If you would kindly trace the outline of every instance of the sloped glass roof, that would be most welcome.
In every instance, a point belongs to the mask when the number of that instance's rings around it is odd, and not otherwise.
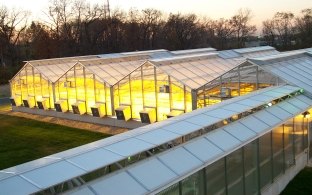
[[[238,114],[267,103],[276,99],[300,90],[300,88],[287,85],[267,88],[242,96],[231,99],[212,106],[200,109],[160,122],[149,125],[121,134],[101,140],[79,147],[30,162],[0,171],[0,187],[10,181],[12,177],[21,176],[22,180],[28,185],[33,185],[33,192],[37,192],[46,188],[106,166],[127,158],[129,156],[141,153],[155,147],[177,139],[196,131],[222,121],[233,115]],[[312,100],[304,96],[296,96],[286,102],[292,105],[278,109],[260,111],[253,119],[253,121],[259,121],[259,127],[265,127],[275,125],[284,120],[273,115],[279,113],[280,109],[289,109],[291,114],[296,114],[296,111],[301,111],[312,105]],[[234,145],[241,144],[241,140],[249,139],[250,136],[261,131],[261,129],[253,130],[248,137],[231,134],[231,130],[227,128],[214,135],[210,135],[208,140],[215,143],[218,147],[217,138],[221,136],[228,137],[230,142]],[[186,169],[181,167],[181,171],[176,170],[171,173],[163,178],[174,178],[176,174],[181,173]],[[146,184],[145,189],[151,189],[159,184],[157,182],[152,184]],[[262,100],[261,95],[269,92],[279,92],[271,94]],[[228,146],[219,146],[219,150],[226,150]],[[163,161],[159,162],[159,159],[155,159],[155,164],[163,164]],[[17,190],[14,185],[5,187]],[[282,117],[290,116],[282,114]],[[212,155],[216,156],[216,150]],[[246,128],[241,130],[246,132]],[[249,101],[257,98],[252,102]],[[209,159],[206,155],[204,158]],[[181,153],[185,153],[184,149]]]
[[[152,64],[161,70],[181,83],[187,86],[192,89],[196,89],[203,86],[209,82],[217,78],[223,74],[236,67],[243,62],[243,60],[233,59],[225,59],[221,58],[215,53],[210,53],[206,54],[201,54],[181,56],[151,60],[150,61]]]
[[[289,104],[297,108],[297,112],[294,112],[294,109],[290,107],[282,107],[285,105],[279,103],[234,122],[230,124],[210,132],[200,137],[183,144],[165,152],[158,154],[150,159],[147,159],[123,169],[118,174],[128,173],[137,181],[136,185],[140,185],[149,191],[147,193],[154,193],[171,183],[175,183],[182,178],[195,172],[199,169],[204,167],[218,160],[224,156],[247,144],[271,130],[282,123],[312,107],[312,100],[303,95],[298,95],[298,96],[285,100],[284,103]],[[117,177],[113,174],[105,176],[86,184],[82,189],[78,189],[72,192],[77,193],[87,187],[94,189],[92,186],[102,183],[110,182],[111,178]],[[129,178],[120,178],[118,187],[120,188],[127,187]],[[294,105],[293,102],[304,102],[307,106],[304,108],[299,108]],[[293,113],[288,115],[279,115],[281,113],[277,112],[275,108],[282,109],[287,113]],[[269,121],[272,116],[276,117],[277,120]],[[95,190],[95,193],[101,193],[105,192],[105,188],[103,191],[99,191]],[[279,119],[274,115],[278,115]],[[254,126],[257,126],[255,130]]]
[[[279,77],[289,83],[300,87],[307,91],[310,94],[312,94],[312,53],[304,52],[299,52],[295,51],[293,52],[289,52],[267,57],[249,59],[249,61],[259,66],[263,69]]]

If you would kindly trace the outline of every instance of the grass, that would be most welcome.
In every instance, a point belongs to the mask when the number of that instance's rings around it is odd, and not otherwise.
[[[92,132],[80,129],[77,129],[60,125],[47,123],[19,117],[4,115],[0,114],[0,170],[33,160],[52,154],[85,144],[110,136],[102,133]]]
[[[306,167],[296,175],[294,179],[290,182],[282,192],[281,195],[301,195],[312,194],[312,168],[310,167]]]

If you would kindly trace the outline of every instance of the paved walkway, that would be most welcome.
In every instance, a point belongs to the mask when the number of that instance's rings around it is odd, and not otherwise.
[[[100,125],[89,123],[76,121],[58,118],[54,117],[37,115],[33,114],[18,112],[12,112],[10,106],[0,106],[0,114],[6,114],[6,115],[22,117],[39,121],[47,122],[66,126],[76,128],[83,129],[91,131],[104,133],[107,134],[114,135],[128,131],[128,129],[116,127]]]

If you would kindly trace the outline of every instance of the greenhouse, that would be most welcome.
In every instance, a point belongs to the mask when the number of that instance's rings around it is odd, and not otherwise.
[[[203,107],[208,106],[233,97],[243,95],[255,90],[274,85],[282,84],[278,78],[252,64],[245,63],[247,57],[253,56],[274,55],[278,53],[273,47],[264,47],[218,51],[212,48],[207,48],[175,51],[157,50],[88,56],[65,58],[27,62],[18,74],[11,80],[13,105],[59,112],[100,117],[111,117],[126,121],[131,119],[145,123],[151,123],[162,120]]]
[[[147,125],[95,142],[0,171],[0,189],[6,194],[54,194],[58,193],[75,194],[157,194],[161,195],[190,194],[280,194],[293,177],[312,160],[312,131],[310,117],[312,110],[312,56],[311,49],[288,52],[247,59],[241,61],[242,57],[230,58],[223,58],[214,53],[177,56],[145,60],[143,55],[120,61],[103,59],[81,60],[68,70],[68,75],[63,75],[63,80],[59,85],[67,81],[78,73],[84,80],[80,83],[87,83],[91,77],[93,85],[99,80],[101,88],[107,85],[112,93],[107,98],[111,98],[111,107],[117,110],[137,104],[136,109],[141,110],[146,104],[158,112],[165,108],[169,111],[167,107],[157,107],[160,99],[154,98],[155,102],[150,103],[144,96],[151,93],[157,97],[159,93],[170,93],[165,96],[168,108],[175,108],[184,104],[181,109],[198,107],[199,96],[197,92],[201,89],[207,106],[155,123]],[[122,71],[118,71],[113,80],[108,80],[104,77],[96,77],[96,73],[104,75],[101,71],[111,68],[109,64],[118,67],[115,63],[120,64],[119,70],[132,62],[141,61],[142,65],[135,64],[131,73],[122,75]],[[222,91],[223,86],[232,87],[228,97],[212,97],[222,102],[209,105],[213,86]],[[178,89],[184,88],[183,97],[188,96],[190,100],[181,98],[180,104],[171,105],[170,98],[175,82],[179,84]],[[216,67],[225,69],[212,72],[208,72],[209,64],[217,62],[222,65]],[[145,87],[145,80],[154,84],[150,93]],[[71,92],[78,97],[82,91]],[[145,79],[144,75],[150,75],[151,81]],[[232,92],[233,85],[226,85],[233,82],[236,91]],[[90,106],[96,97],[91,96]],[[82,117],[99,118],[86,115]],[[208,71],[199,71],[206,67]],[[168,87],[163,87],[163,80]],[[161,86],[156,84],[161,80]],[[131,99],[136,97],[138,101]],[[49,112],[59,113],[53,110]],[[71,115],[68,111],[65,115]]]

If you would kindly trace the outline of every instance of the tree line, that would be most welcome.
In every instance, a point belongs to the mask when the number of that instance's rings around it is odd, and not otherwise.
[[[253,40],[259,41],[259,37],[255,37],[256,26],[251,23],[252,13],[249,9],[240,9],[232,17],[215,20],[199,17],[195,14],[166,14],[159,10],[153,9],[146,9],[140,10],[132,8],[127,11],[116,9],[108,14],[104,5],[88,3],[84,0],[50,0],[48,7],[44,12],[44,19],[30,21],[30,13],[23,10],[10,9],[0,5],[0,83],[6,83],[16,72],[21,66],[24,60],[96,54],[141,50],[160,49],[179,50],[206,47],[213,47],[219,50],[245,47],[245,42]],[[279,12],[271,19],[263,22],[262,41],[283,50],[312,46],[312,9],[304,9],[299,17],[289,12]]]

